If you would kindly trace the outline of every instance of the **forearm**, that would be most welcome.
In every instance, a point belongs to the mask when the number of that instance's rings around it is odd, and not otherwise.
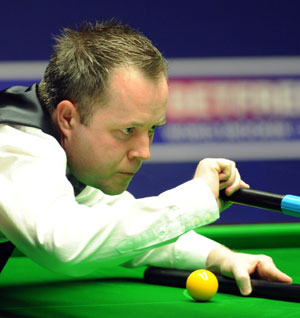
[[[153,266],[171,268],[191,270],[202,268],[206,268],[207,259],[213,249],[220,245],[220,244],[193,231],[190,231],[179,238],[176,242],[153,249],[142,255],[136,257],[125,264],[124,265],[128,267],[147,266]]]
[[[146,203],[142,200],[123,199],[111,206],[100,203],[90,207],[85,206],[74,203],[57,200],[55,205],[47,211],[34,215],[32,207],[29,211],[23,203],[22,215],[26,217],[26,222],[19,223],[19,216],[14,213],[10,215],[8,210],[6,215],[2,214],[1,218],[2,224],[6,224],[4,231],[9,238],[27,255],[45,267],[59,271],[77,274],[91,270],[106,263],[120,264],[133,257],[152,249],[172,242],[185,232],[195,227],[194,219],[199,214],[187,213],[181,211],[179,206],[174,205],[173,199],[171,206],[168,202],[168,198],[163,197],[161,201],[157,198],[154,205],[147,202],[147,209],[141,207]],[[180,238],[176,245],[179,255],[181,243]],[[203,223],[208,222],[204,219]]]

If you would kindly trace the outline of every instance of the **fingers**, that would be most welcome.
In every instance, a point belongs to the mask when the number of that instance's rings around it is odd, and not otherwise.
[[[207,158],[200,161],[200,162],[196,170],[195,176],[201,176],[210,173],[211,175],[214,171],[216,178],[218,175],[218,180],[220,189],[224,189],[228,187],[233,188],[230,191],[234,190],[242,185],[249,186],[242,181],[240,175],[236,167],[235,162],[227,159],[219,158],[215,159]]]
[[[250,275],[254,273],[258,274],[259,278],[268,281],[273,281],[285,283],[292,283],[292,278],[279,270],[274,263],[271,257],[264,255],[248,255],[238,254],[242,257],[246,257],[250,262],[246,262],[243,267],[241,263],[240,266],[234,266],[232,272],[235,279],[238,287],[242,295],[246,296],[252,293],[252,291]]]
[[[201,177],[206,183],[210,188],[217,201],[220,211],[222,211],[227,208],[231,204],[225,203],[219,198],[219,191],[225,189],[226,194],[229,196],[242,187],[246,187],[249,188],[249,185],[242,181],[238,170],[236,167],[235,162],[227,159],[219,158],[215,159],[208,158],[201,160],[197,167],[194,177]]]
[[[264,255],[260,255],[261,260],[259,261],[257,265],[256,270],[260,278],[264,279],[264,280],[281,282],[288,283],[292,283],[292,278],[279,270],[276,266],[273,261],[270,257]]]
[[[242,180],[241,181],[241,187],[246,188],[250,188],[250,185],[245,182]]]
[[[219,180],[224,183],[225,183],[233,176],[231,175],[235,175],[235,173],[236,167],[235,162],[225,159],[219,159],[218,164],[219,162]]]
[[[240,187],[244,187],[248,188],[250,187],[248,184],[241,180],[241,177],[239,172],[236,166],[235,162],[227,160],[225,163],[224,170],[219,174],[220,186],[220,190],[226,189],[225,190],[226,194],[229,196],[239,189]]]
[[[245,296],[247,296],[251,294],[252,290],[251,282],[249,273],[248,272],[246,267],[242,267],[238,269],[236,269],[233,271],[233,275],[235,279],[237,285],[241,294]]]
[[[220,184],[220,190],[226,189],[225,191],[227,195],[231,194],[240,187],[241,179],[239,172],[236,167],[234,162],[231,161],[226,168],[219,176]]]
[[[249,275],[242,277],[238,279],[236,279],[236,282],[240,292],[243,296],[247,296],[251,294],[252,293],[252,289],[251,282]]]

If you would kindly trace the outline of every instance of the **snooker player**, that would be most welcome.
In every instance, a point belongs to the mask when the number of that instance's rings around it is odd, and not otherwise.
[[[51,270],[72,275],[83,275],[102,266],[112,265],[135,266],[147,265],[185,269],[206,268],[235,278],[242,295],[251,294],[249,274],[255,273],[265,280],[291,282],[291,278],[280,271],[268,256],[237,253],[209,239],[197,234],[193,230],[219,219],[219,213],[228,207],[219,197],[219,191],[224,188],[228,196],[241,187],[249,187],[241,179],[233,161],[222,159],[205,159],[199,162],[193,179],[156,197],[136,199],[125,190],[144,161],[150,159],[150,147],[156,127],[165,124],[168,93],[167,76],[167,65],[161,54],[146,37],[128,26],[113,21],[93,24],[85,23],[78,29],[66,29],[56,39],[57,43],[41,83],[28,87],[12,87],[0,93],[0,229],[3,240],[9,240],[26,255],[39,264]]]

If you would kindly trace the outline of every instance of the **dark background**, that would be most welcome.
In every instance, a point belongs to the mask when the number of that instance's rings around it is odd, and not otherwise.
[[[84,21],[91,21],[115,18],[141,30],[163,53],[167,58],[214,57],[232,57],[295,56],[300,55],[299,37],[300,33],[300,1],[293,0],[271,1],[262,0],[226,1],[190,1],[138,1],[134,0],[88,1],[53,0],[49,1],[19,1],[1,1],[0,12],[0,61],[21,60],[48,60],[53,42],[53,35],[58,34],[62,28],[77,25]],[[254,188],[281,193],[299,194],[300,166],[298,160],[273,160],[271,161],[243,161],[237,163],[243,177]],[[192,177],[196,163],[175,163],[171,164],[146,164],[129,188],[136,196],[155,195]],[[242,207],[234,207],[223,214],[219,223],[246,223],[299,221],[295,218],[287,217],[271,212]]]
[[[1,1],[0,14],[0,60],[41,60],[48,59],[53,42],[51,38],[51,34],[57,34],[62,28],[77,25],[84,21],[91,21],[116,18],[139,29],[156,44],[166,57],[203,57],[246,56],[281,56],[296,55],[300,54],[299,37],[299,23],[300,1],[294,0],[248,0],[240,1],[236,0],[182,1],[159,1],[117,0],[111,1],[89,0],[83,1],[59,0],[27,0]]]

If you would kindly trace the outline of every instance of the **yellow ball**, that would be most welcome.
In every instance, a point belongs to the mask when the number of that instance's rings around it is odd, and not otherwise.
[[[189,294],[189,295],[197,301],[207,301],[213,297],[216,293],[219,285],[216,276],[211,272],[202,268],[191,273],[188,277],[186,283],[186,287]]]

